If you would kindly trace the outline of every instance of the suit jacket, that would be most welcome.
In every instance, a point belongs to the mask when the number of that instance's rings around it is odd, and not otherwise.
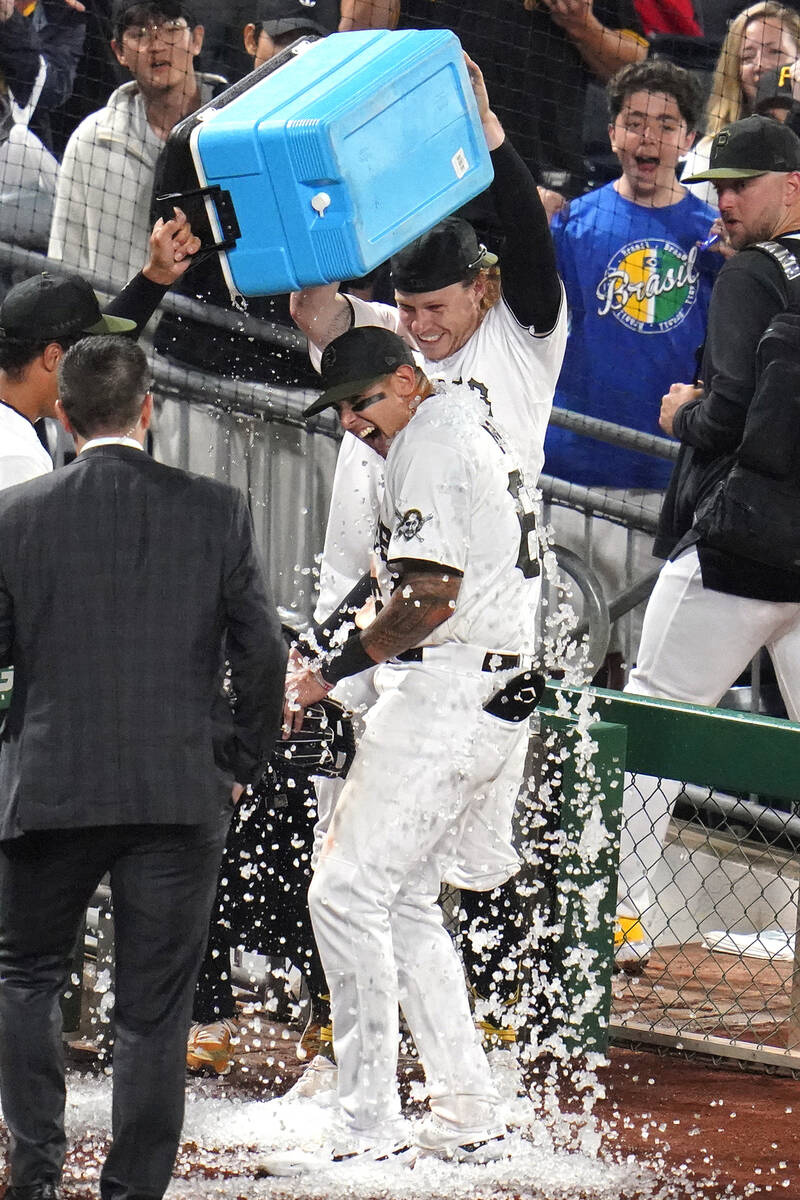
[[[67,467],[0,493],[0,665],[14,665],[14,691],[0,743],[0,838],[16,837],[21,831],[132,823],[201,823],[215,819],[230,800],[232,781],[253,782],[261,773],[279,726],[286,652],[253,539],[251,521],[243,497],[231,487],[163,465],[133,447],[111,444],[88,449]],[[231,663],[234,705],[221,693],[225,658]]]

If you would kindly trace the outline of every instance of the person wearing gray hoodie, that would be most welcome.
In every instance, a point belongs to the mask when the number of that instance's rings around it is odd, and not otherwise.
[[[111,47],[118,61],[131,72],[133,79],[114,90],[105,107],[87,117],[70,136],[59,173],[48,254],[79,270],[93,272],[118,286],[133,275],[145,255],[151,226],[150,207],[156,161],[173,126],[217,94],[227,83],[222,77],[195,72],[194,60],[202,48],[203,29],[184,0],[116,0],[113,17],[114,31]]]

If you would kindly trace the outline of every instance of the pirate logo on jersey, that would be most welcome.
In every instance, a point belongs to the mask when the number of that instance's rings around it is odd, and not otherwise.
[[[401,514],[397,509],[395,515],[398,522],[394,535],[401,537],[408,542],[417,537],[420,542],[424,542],[421,532],[425,524],[433,518],[433,514],[423,517],[420,510],[412,508]]]
[[[687,253],[670,241],[659,239],[648,239],[627,244],[612,257],[595,291],[599,302],[598,313],[601,317],[611,314],[622,324],[637,333],[664,333],[681,324],[691,311],[698,294],[699,273],[695,265],[698,251],[695,245]]]

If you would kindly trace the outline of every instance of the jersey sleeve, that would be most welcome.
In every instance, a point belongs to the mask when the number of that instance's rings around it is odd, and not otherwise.
[[[422,442],[417,438],[412,446],[399,446],[387,474],[387,489],[384,507],[383,523],[388,533],[386,560],[413,559],[438,564],[464,573],[469,553],[472,500],[472,475],[468,461],[455,444],[433,438]]]
[[[17,454],[4,456],[1,465],[2,469],[0,473],[0,490],[13,485],[23,483],[46,473],[41,461],[33,455]]]
[[[325,619],[351,590],[361,577],[370,570],[370,549],[378,519],[383,488],[384,459],[349,433],[345,433],[339,450],[330,501],[324,546],[320,566],[320,589],[314,616],[317,621]]]

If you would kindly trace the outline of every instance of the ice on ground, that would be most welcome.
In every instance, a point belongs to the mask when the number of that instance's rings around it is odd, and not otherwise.
[[[651,1200],[669,1196],[653,1173],[639,1163],[612,1164],[594,1155],[554,1148],[552,1138],[531,1100],[519,1097],[505,1101],[502,1114],[512,1125],[509,1159],[484,1166],[450,1164],[433,1159],[420,1159],[413,1168],[399,1164],[340,1164],[292,1179],[260,1178],[263,1161],[273,1152],[300,1150],[315,1155],[341,1132],[337,1110],[323,1107],[310,1100],[284,1101],[229,1099],[209,1095],[200,1081],[189,1085],[183,1136],[176,1177],[167,1192],[167,1200],[195,1200],[218,1197],[228,1200],[390,1200],[474,1200],[478,1197],[524,1197],[560,1200],[615,1200],[622,1195]],[[80,1179],[95,1188],[108,1132],[112,1084],[109,1077],[94,1077],[69,1072],[66,1121],[69,1140],[89,1150],[81,1158]],[[72,1187],[78,1181],[69,1162],[65,1182]]]

